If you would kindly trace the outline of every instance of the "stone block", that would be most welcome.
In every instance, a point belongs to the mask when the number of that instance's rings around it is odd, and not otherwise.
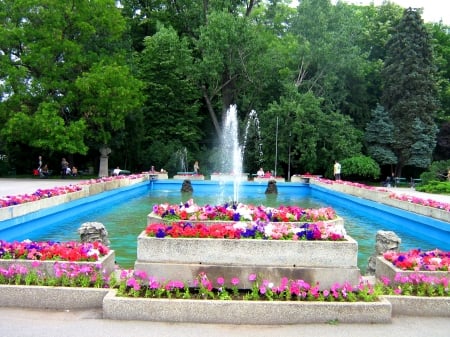
[[[257,301],[192,300],[174,299],[152,299],[116,297],[112,291],[105,296],[103,304],[103,312],[104,318],[118,320],[131,320],[222,324],[231,324],[272,325],[318,323],[326,323],[332,321],[338,321],[342,323],[391,323],[391,305],[385,298],[377,302],[345,302]]]

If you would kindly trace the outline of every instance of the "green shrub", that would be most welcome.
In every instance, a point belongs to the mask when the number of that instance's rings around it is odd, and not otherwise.
[[[433,180],[435,181],[430,181],[426,184],[422,183],[421,185],[416,187],[416,190],[422,192],[432,193],[439,194],[450,194],[450,182],[448,181],[439,181]]]
[[[450,165],[450,160],[446,160],[448,161],[436,161],[432,163],[428,170],[428,171],[422,173],[420,176],[423,185],[425,185],[432,181],[443,181],[447,179],[448,169],[449,171]]]
[[[377,162],[371,158],[366,156],[360,155],[361,156],[356,156],[342,160],[341,164],[342,168],[342,175],[346,177],[351,176],[362,177],[369,178],[378,179],[380,175],[380,168]]]

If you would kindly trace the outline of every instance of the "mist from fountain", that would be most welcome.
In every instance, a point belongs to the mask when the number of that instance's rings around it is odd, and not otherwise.
[[[180,172],[187,173],[188,171],[187,152],[187,150],[185,146],[184,148],[177,150],[177,152],[175,154],[176,159],[179,165],[177,168],[179,171]]]
[[[239,194],[240,182],[242,178],[242,163],[243,159],[242,154],[242,150],[239,144],[237,109],[236,105],[231,105],[226,113],[222,132],[221,147],[221,157],[222,159],[221,172],[231,173],[233,180],[233,201],[236,202],[239,200]]]

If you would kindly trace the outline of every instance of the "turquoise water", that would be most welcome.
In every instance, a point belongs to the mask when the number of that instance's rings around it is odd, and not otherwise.
[[[59,216],[55,221],[51,217],[39,221],[48,221],[43,227],[30,233],[20,235],[13,239],[22,240],[28,238],[32,240],[53,240],[57,241],[80,240],[77,231],[83,222],[96,221],[103,223],[108,230],[112,249],[116,250],[116,260],[121,267],[132,268],[136,259],[136,248],[137,236],[146,228],[146,217],[151,211],[153,205],[168,202],[172,204],[183,202],[192,197],[198,205],[211,204],[217,204],[230,200],[232,193],[229,186],[224,187],[216,184],[202,184],[194,186],[194,194],[182,194],[179,189],[180,184],[155,184],[137,190],[130,196],[123,197],[117,196],[97,207],[91,205],[85,209],[81,206],[66,216]],[[359,246],[358,265],[361,270],[365,271],[369,256],[373,253],[375,244],[375,235],[378,230],[393,230],[402,240],[401,249],[406,250],[414,248],[450,250],[450,236],[448,232],[435,231],[404,219],[389,215],[385,212],[380,212],[343,199],[331,193],[325,193],[311,189],[307,186],[290,185],[285,187],[280,185],[278,195],[265,195],[266,185],[252,185],[244,186],[239,195],[239,201],[248,204],[262,204],[268,206],[291,205],[298,205],[305,208],[333,207],[336,211],[345,221],[345,227],[349,235],[357,241]]]

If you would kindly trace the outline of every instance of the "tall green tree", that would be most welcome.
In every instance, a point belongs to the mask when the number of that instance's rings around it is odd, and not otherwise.
[[[420,167],[427,167],[431,162],[431,156],[436,144],[436,134],[437,130],[435,122],[437,107],[437,94],[434,73],[433,53],[431,46],[431,38],[421,18],[420,11],[409,8],[404,11],[402,19],[396,28],[394,33],[387,44],[387,54],[383,71],[384,89],[382,99],[383,106],[387,110],[394,125],[392,151],[397,156],[396,175],[400,176],[404,166],[409,165]]]
[[[356,11],[356,7],[340,3],[333,5],[330,0],[303,0],[298,7],[298,14],[294,19],[292,31],[299,37],[299,44],[303,47],[298,56],[298,71],[296,82],[302,92],[313,91],[317,97],[324,98],[322,105],[325,110],[330,112],[335,111],[348,115],[352,118],[354,124],[363,129],[366,122],[369,118],[370,104],[373,99],[368,93],[369,88],[367,79],[373,70],[373,66],[368,60],[368,53],[362,50],[361,36],[364,36],[363,17]]]
[[[290,158],[293,173],[301,173],[307,171],[332,176],[332,165],[335,160],[340,160],[361,154],[361,132],[354,127],[350,118],[336,112],[328,113],[321,110],[321,99],[314,96],[311,92],[306,94],[298,93],[295,87],[292,83],[290,88],[286,88],[286,95],[280,98],[279,102],[273,102],[261,117],[262,123],[266,125],[262,132],[264,143],[264,153],[273,155],[275,149],[277,146],[278,157],[277,172],[287,173],[287,167]],[[274,136],[278,120],[278,135],[276,144]],[[271,164],[272,160],[267,159],[267,163]]]
[[[11,147],[19,143],[39,150],[56,151],[67,154],[86,154],[90,147],[97,148],[108,144],[125,126],[124,121],[129,114],[137,110],[141,103],[139,82],[134,80],[126,62],[127,45],[124,36],[126,29],[125,21],[113,0],[74,1],[42,0],[5,0],[0,2],[0,79],[2,83],[0,95],[0,122],[2,126],[2,136]]]
[[[144,110],[145,121],[149,124],[145,131],[143,160],[154,166],[165,167],[171,156],[178,150],[185,147],[192,153],[199,151],[199,142],[204,135],[201,125],[203,118],[199,113],[199,103],[202,98],[201,93],[197,86],[194,71],[194,60],[187,38],[180,38],[173,28],[160,27],[159,31],[154,35],[145,38],[143,51],[139,54],[139,78],[145,82],[145,90],[146,100]]]

